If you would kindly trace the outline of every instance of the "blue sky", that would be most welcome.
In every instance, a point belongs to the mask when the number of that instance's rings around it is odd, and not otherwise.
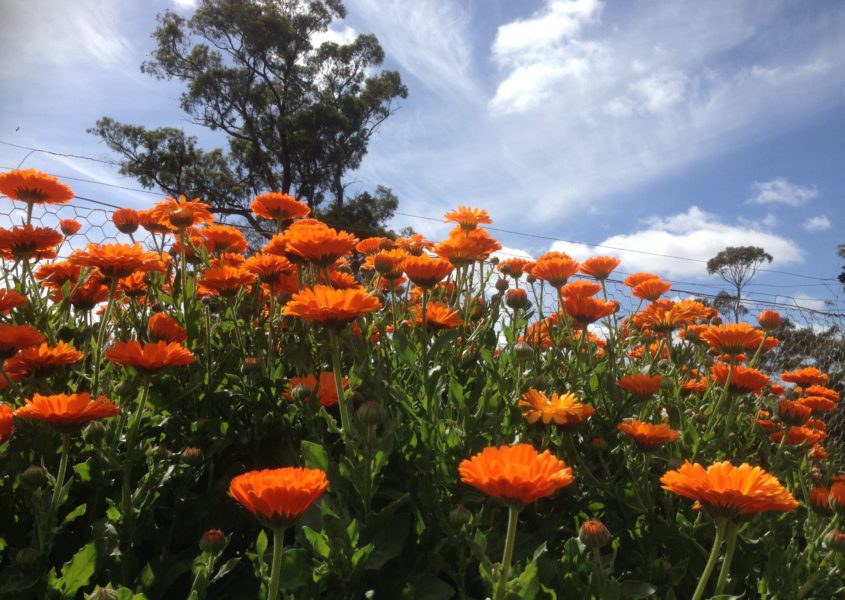
[[[625,270],[653,270],[675,280],[714,286],[701,263],[547,240],[553,238],[705,260],[727,245],[758,244],[774,255],[773,270],[832,279],[840,270],[836,251],[845,218],[845,3],[833,1],[541,0],[346,0],[349,16],[325,36],[340,41],[364,32],[376,33],[386,51],[387,67],[401,71],[411,96],[379,132],[361,169],[351,177],[359,190],[388,184],[401,199],[394,227],[410,225],[436,239],[445,235],[448,226],[406,215],[438,216],[460,203],[487,207],[499,227],[544,237],[497,233],[509,253],[537,255],[553,246],[581,257],[597,253],[619,254]],[[193,3],[189,1],[5,0],[0,6],[0,106],[0,141],[110,159],[107,149],[84,130],[105,114],[132,124],[182,126],[211,146],[220,140],[189,123],[178,108],[179,85],[142,76],[138,67],[151,50],[155,14],[169,8],[189,14]],[[791,295],[807,306],[822,309],[825,298],[840,302],[838,283],[763,272],[753,288],[762,300]],[[111,165],[34,153],[23,165],[55,173],[132,186]],[[154,196],[74,182],[76,193],[120,205],[147,206]],[[14,167],[27,152],[0,144],[0,167]]]

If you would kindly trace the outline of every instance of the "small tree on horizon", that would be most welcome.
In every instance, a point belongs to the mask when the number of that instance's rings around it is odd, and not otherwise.
[[[743,290],[754,277],[763,263],[772,263],[773,257],[762,248],[754,246],[740,246],[738,247],[727,247],[707,262],[707,270],[710,275],[717,275],[735,288],[736,292],[730,303],[726,302],[728,293],[720,294],[722,306],[729,304],[733,313],[735,322],[739,322],[742,315],[747,311],[742,305]]]

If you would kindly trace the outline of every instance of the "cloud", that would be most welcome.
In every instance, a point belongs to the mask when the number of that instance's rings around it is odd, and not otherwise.
[[[797,293],[793,296],[778,296],[774,299],[776,303],[790,305],[800,308],[818,311],[826,311],[828,308],[827,302],[823,300],[801,293]]]
[[[824,215],[818,215],[820,216],[811,217],[805,220],[802,226],[805,231],[812,232],[816,232],[829,230],[832,226],[830,220]]]
[[[325,42],[332,42],[339,45],[344,45],[352,43],[356,38],[358,34],[355,29],[347,25],[340,30],[332,28],[319,32],[314,33],[311,37],[311,43],[316,47]]]
[[[795,242],[762,229],[753,229],[746,225],[732,225],[721,221],[717,216],[692,206],[686,212],[666,217],[654,217],[644,220],[645,228],[630,234],[613,235],[595,246],[565,242],[555,242],[550,249],[567,252],[578,260],[599,254],[617,256],[623,261],[619,269],[626,272],[645,271],[654,272],[670,278],[690,277],[695,278],[707,277],[705,262],[727,246],[753,245],[762,247],[774,257],[773,267],[803,262],[803,251]]]
[[[184,9],[194,9],[199,4],[199,0],[173,0],[173,2],[177,8]]]
[[[787,178],[777,178],[772,180],[763,182],[753,182],[752,187],[753,196],[747,202],[757,204],[782,204],[795,207],[800,206],[817,197],[819,193],[816,186],[804,186],[791,183]]]

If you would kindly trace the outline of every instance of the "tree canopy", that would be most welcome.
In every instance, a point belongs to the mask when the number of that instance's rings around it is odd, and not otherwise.
[[[195,137],[173,127],[150,128],[126,124],[104,116],[91,131],[122,156],[121,173],[135,177],[147,188],[159,187],[166,193],[201,197],[221,213],[241,215],[257,226],[247,207],[255,194],[271,191],[295,194],[321,215],[326,214],[343,226],[349,223],[379,231],[396,208],[397,199],[387,187],[347,197],[348,173],[359,167],[374,133],[397,108],[398,99],[408,96],[398,71],[378,70],[385,57],[374,35],[360,35],[346,45],[328,41],[316,44],[317,36],[327,31],[333,20],[345,17],[346,11],[340,0],[204,0],[189,19],[169,10],[159,17],[153,37],[157,45],[141,71],[160,79],[175,79],[187,85],[179,103],[192,122],[225,134],[227,147],[204,150]]]
[[[733,309],[735,320],[739,321],[744,309],[741,304],[743,290],[755,275],[763,263],[772,263],[773,257],[762,248],[754,246],[741,246],[737,247],[727,247],[707,262],[707,270],[710,275],[715,274],[736,288],[736,293],[733,297]],[[719,295],[722,306],[730,299],[730,295],[725,292]]]

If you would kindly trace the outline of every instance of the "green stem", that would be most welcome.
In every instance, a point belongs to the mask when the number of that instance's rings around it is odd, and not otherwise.
[[[338,399],[339,408],[343,435],[347,436],[351,435],[349,409],[346,403],[343,386],[341,355],[337,332],[332,329],[329,333],[331,346],[333,371]]]
[[[115,291],[117,282],[117,278],[112,278],[109,285],[109,297],[106,308],[101,318],[97,341],[97,350],[94,359],[94,373],[93,378],[92,393],[96,394],[99,393],[99,385],[100,369],[103,353],[103,345],[105,337],[105,333],[111,314],[115,300]]]
[[[717,596],[724,593],[737,541],[739,525],[730,521],[727,526],[727,542],[726,551],[717,581],[715,592]]]
[[[732,356],[729,364],[729,368],[723,388],[719,398],[714,406],[710,416],[707,428],[704,434],[709,434],[719,419],[718,413],[728,394],[734,370],[735,360],[735,356]]]
[[[604,589],[605,585],[605,581],[604,570],[599,549],[594,546],[590,549],[595,563],[595,572],[598,580],[599,586],[600,591]]]
[[[725,518],[718,518],[716,521],[716,534],[712,548],[707,562],[694,593],[692,600],[701,600],[719,555],[719,551],[724,538],[727,522]]]
[[[47,537],[51,536],[53,518],[57,512],[61,497],[68,466],[70,447],[70,433],[62,433],[62,454],[60,460],[59,469],[56,477],[54,489],[46,521]]]
[[[270,579],[267,600],[276,600],[278,597],[282,559],[284,535],[285,529],[281,527],[273,529],[273,555]]]
[[[502,600],[506,590],[515,541],[518,518],[519,508],[515,506],[510,506],[509,509],[506,539],[500,573],[496,589],[494,596],[494,600]]]

